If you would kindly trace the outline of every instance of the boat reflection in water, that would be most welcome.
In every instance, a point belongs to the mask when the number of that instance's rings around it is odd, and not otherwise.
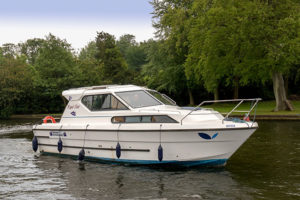
[[[223,166],[230,157],[251,135],[258,127],[258,123],[249,120],[249,116],[256,106],[260,99],[246,99],[211,101],[205,101],[194,108],[184,108],[177,106],[175,102],[165,95],[144,87],[129,85],[110,85],[106,86],[96,86],[65,90],[63,95],[69,102],[59,122],[49,116],[44,119],[44,123],[33,127],[34,136],[33,143],[34,149],[44,154],[58,154],[76,157],[80,160],[84,159],[112,163],[123,163],[135,165],[159,165],[196,166],[200,165]],[[200,107],[205,103],[228,102],[234,101],[238,104],[225,116],[214,110]],[[250,109],[246,111],[239,111],[235,110],[245,101],[252,102]],[[243,120],[229,117],[232,112],[244,112],[245,116]],[[48,123],[50,119],[52,123]]]
[[[37,168],[46,172],[51,173],[61,181],[61,188],[55,188],[56,194],[59,190],[63,195],[71,195],[72,198],[67,199],[130,199],[217,199],[221,198],[230,199],[252,199],[251,193],[255,192],[254,188],[248,187],[244,188],[234,179],[232,174],[223,168],[194,168],[186,170],[168,167],[169,168],[157,168],[136,166],[128,167],[120,165],[108,164],[101,164],[90,162],[80,162],[62,158],[50,156],[41,156],[36,164]]]

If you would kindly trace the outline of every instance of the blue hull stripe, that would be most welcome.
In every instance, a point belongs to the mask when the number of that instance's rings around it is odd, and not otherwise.
[[[113,159],[109,158],[97,157],[86,156],[84,160],[104,163],[117,164],[121,164],[142,165],[167,165],[182,166],[186,167],[199,166],[223,166],[227,163],[227,159],[215,159],[205,160],[185,161],[178,161],[174,160],[170,161],[146,160],[139,160],[119,159]],[[42,152],[42,154],[47,155],[53,155],[65,157],[70,157],[76,159],[77,159],[78,156],[63,154],[44,152]]]

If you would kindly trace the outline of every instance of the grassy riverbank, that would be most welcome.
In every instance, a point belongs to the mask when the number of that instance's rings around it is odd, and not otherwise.
[[[300,115],[300,101],[292,101],[292,103],[294,107],[294,111],[285,111],[273,112],[273,108],[274,109],[276,104],[275,101],[262,101],[260,102],[259,102],[256,110],[256,114],[259,115]],[[232,108],[237,104],[227,103],[218,103],[214,104],[205,106],[207,108],[212,108],[222,113],[226,113],[232,110]],[[249,110],[250,106],[250,103],[244,103],[236,110]],[[254,114],[254,109],[253,112]]]
[[[259,102],[255,112],[255,108],[251,113],[252,117],[256,111],[256,119],[263,120],[300,120],[300,101],[292,101],[292,102],[294,109],[293,111],[286,111],[272,112],[275,107],[276,102],[274,101],[263,101]],[[218,111],[223,114],[225,114],[231,111],[236,104],[228,103],[216,103],[209,105],[203,107],[208,108],[213,108],[213,109]],[[235,110],[240,110],[245,111],[250,109],[250,103],[243,103],[240,107]],[[232,113],[233,116],[239,116],[242,114],[240,113]]]

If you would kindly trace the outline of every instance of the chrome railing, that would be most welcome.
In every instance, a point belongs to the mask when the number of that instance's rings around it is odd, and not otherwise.
[[[229,112],[226,114],[225,119],[228,119],[231,114],[235,112],[244,113],[245,113],[245,117],[243,118],[248,118],[250,114],[253,110],[257,106],[258,102],[262,100],[261,98],[254,98],[252,99],[239,99],[221,100],[214,100],[204,101],[202,102],[197,106],[193,109],[181,119],[181,123],[182,125],[182,121],[193,112],[197,110],[198,110],[199,107],[205,104],[212,103],[216,103],[233,102],[238,102],[236,106]],[[239,110],[235,110],[244,102],[252,102],[252,103],[249,110],[243,111]],[[255,119],[256,112],[254,115],[254,119],[253,122]]]

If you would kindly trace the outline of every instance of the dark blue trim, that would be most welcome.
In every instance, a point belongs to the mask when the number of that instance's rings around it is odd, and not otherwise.
[[[223,166],[227,163],[227,159],[213,159],[207,160],[187,161],[178,161],[174,160],[168,161],[162,160],[164,161],[154,160],[139,160],[119,159],[113,159],[109,158],[97,157],[85,156],[85,160],[87,161],[91,161],[103,163],[118,164],[142,165],[170,165],[186,167],[203,166]],[[77,156],[64,154],[52,153],[46,152],[42,152],[42,154],[47,155],[53,155],[65,157],[69,157],[77,159]]]

